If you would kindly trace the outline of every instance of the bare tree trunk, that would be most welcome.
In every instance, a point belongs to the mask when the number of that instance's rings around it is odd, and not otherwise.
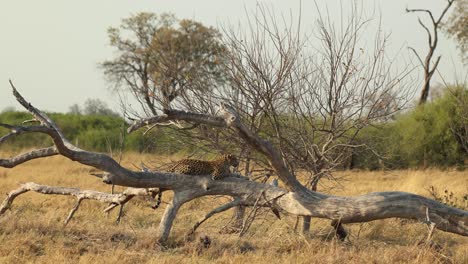
[[[425,78],[423,87],[421,93],[419,101],[419,104],[424,104],[427,100],[429,95],[430,85],[430,80],[432,76],[430,75],[428,74],[430,73],[425,72]]]
[[[228,233],[235,233],[239,232],[242,228],[245,216],[246,207],[241,205],[234,207],[233,217],[233,221],[227,229]]]
[[[158,242],[162,243],[166,242],[168,238],[174,221],[176,216],[179,209],[182,204],[178,202],[176,198],[174,198],[170,204],[168,204],[162,217],[159,227]]]
[[[313,219],[309,216],[306,216],[302,217],[302,233],[304,234],[308,234],[310,230],[311,224],[311,219]]]
[[[432,24],[432,33],[429,29],[422,21],[419,17],[418,20],[419,23],[427,33],[429,49],[424,61],[421,58],[414,48],[409,47],[415,54],[419,60],[423,68],[424,72],[424,80],[419,101],[420,105],[425,103],[428,99],[430,87],[430,82],[432,77],[436,70],[442,56],[438,56],[433,65],[431,65],[434,54],[437,47],[438,41],[438,31],[440,23],[450,7],[451,7],[455,0],[447,0],[447,4],[437,20],[435,18],[430,10],[424,9],[410,9],[406,8],[406,12],[421,12],[428,15]]]
[[[0,206],[0,215],[4,214],[7,210],[11,208],[13,201],[21,194],[31,191],[48,195],[63,195],[74,196],[77,200],[77,202],[70,212],[64,223],[66,226],[80,206],[82,201],[87,199],[111,204],[103,212],[108,212],[118,206],[122,206],[131,200],[134,196],[150,196],[152,192],[148,189],[140,188],[128,188],[119,194],[111,194],[89,190],[81,190],[77,188],[70,188],[54,186],[48,186],[31,182],[22,184],[18,189],[13,190],[7,194],[7,196]]]
[[[246,210],[245,206],[239,205],[234,208],[233,216],[233,220],[232,224],[228,227],[229,231],[231,231],[236,232],[241,230],[244,221],[245,213]],[[245,164],[244,174],[249,176],[250,172],[250,163],[251,159],[249,158],[249,154],[247,154],[247,158]]]
[[[311,224],[311,216],[304,216],[302,219],[302,233],[304,234],[308,234],[310,230]],[[312,191],[316,191],[317,189],[318,181],[314,180],[311,189]]]

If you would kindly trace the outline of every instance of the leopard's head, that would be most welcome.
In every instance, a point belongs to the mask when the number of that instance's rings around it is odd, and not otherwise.
[[[239,162],[236,156],[229,154],[225,155],[224,156],[223,154],[222,159],[226,162],[231,166],[236,167],[239,165]]]

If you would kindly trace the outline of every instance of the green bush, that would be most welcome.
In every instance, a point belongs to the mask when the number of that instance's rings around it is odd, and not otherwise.
[[[60,127],[67,139],[79,147],[84,149],[102,152],[115,151],[120,148],[122,135],[125,139],[123,146],[125,151],[132,151],[156,153],[167,153],[168,150],[172,153],[180,151],[187,146],[175,143],[169,128],[155,128],[150,136],[145,136],[139,131],[129,134],[123,134],[128,126],[121,117],[98,115],[83,115],[54,113],[50,113],[49,116]],[[11,138],[0,147],[4,149],[7,148],[16,150],[25,148],[46,147],[51,146],[52,142],[47,135],[36,133],[31,133]],[[31,114],[24,112],[4,112],[0,114],[0,123],[15,125],[33,125],[31,124],[22,124],[22,122],[32,118]],[[0,128],[1,137],[10,131],[4,128]]]
[[[382,167],[382,161],[387,167],[394,168],[442,167],[455,166],[462,167],[468,156],[462,145],[461,141],[455,137],[453,130],[466,125],[466,118],[459,108],[464,107],[457,99],[468,102],[468,91],[464,88],[458,87],[447,90],[443,96],[432,102],[427,103],[399,116],[393,121],[381,124],[377,127],[367,128],[358,139],[371,147],[386,158],[380,161],[371,151],[362,151],[356,154],[356,166],[361,168],[374,169]]]

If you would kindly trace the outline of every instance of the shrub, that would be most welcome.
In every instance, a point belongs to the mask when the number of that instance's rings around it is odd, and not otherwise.
[[[48,114],[57,124],[61,129],[66,137],[73,143],[82,148],[95,151],[106,152],[111,149],[115,150],[120,147],[122,134],[128,126],[121,117],[102,115],[81,115],[71,114],[53,113]],[[170,136],[167,128],[155,128],[150,138],[146,137],[140,132],[125,135],[124,149],[141,152],[162,153],[168,149],[174,152],[180,151],[185,146],[178,146]],[[1,146],[6,147],[14,150],[26,148],[43,147],[51,146],[52,142],[48,136],[36,133],[34,134],[26,134],[10,139]],[[24,112],[4,112],[0,114],[0,123],[15,125],[21,125],[24,120],[31,119],[31,114]],[[10,131],[4,128],[0,128],[1,135],[4,135]]]
[[[467,107],[459,103],[460,99],[464,102],[468,102],[468,90],[463,87],[455,87],[447,90],[443,96],[432,102],[427,103],[399,116],[393,121],[387,122],[367,129],[361,133],[359,140],[380,153],[385,159],[381,160],[371,152],[364,150],[356,154],[355,166],[360,168],[375,169],[382,167],[382,161],[387,167],[396,168],[439,167],[457,166],[463,167],[468,154],[463,146],[464,140],[457,137],[455,132],[466,129],[466,113],[460,108]]]

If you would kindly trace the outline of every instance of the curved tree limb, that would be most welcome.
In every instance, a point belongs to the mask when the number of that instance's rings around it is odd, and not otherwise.
[[[236,199],[232,201],[216,208],[211,211],[208,213],[202,218],[197,221],[193,226],[191,230],[187,234],[188,237],[192,236],[200,225],[210,218],[216,214],[223,212],[231,208],[238,206],[241,202],[239,199]]]
[[[29,152],[21,154],[11,158],[7,159],[0,159],[0,166],[3,167],[8,168],[12,168],[18,165],[30,160],[57,155],[59,154],[57,150],[54,146],[51,147],[33,150]]]
[[[180,193],[175,193],[173,198],[166,208],[164,213],[163,214],[159,227],[159,237],[158,242],[163,243],[166,241],[169,236],[172,226],[173,222],[175,219],[178,211],[182,205],[185,201],[180,197]]]
[[[0,167],[11,168],[30,160],[45,157],[47,157],[59,154],[57,149],[54,146],[46,148],[38,149],[25,153],[16,156],[8,159],[0,159]],[[32,133],[36,132],[45,133],[48,131],[47,127],[41,125],[37,126],[15,126],[7,124],[0,123],[0,126],[5,128],[10,129],[11,132],[4,136],[0,137],[0,144],[5,142],[9,139],[20,135],[26,133]]]
[[[31,133],[38,132],[45,133],[47,130],[47,128],[43,126],[14,126],[7,124],[0,123],[0,126],[5,128],[10,129],[10,133],[0,138],[0,144],[1,144],[11,138],[25,133]]]

